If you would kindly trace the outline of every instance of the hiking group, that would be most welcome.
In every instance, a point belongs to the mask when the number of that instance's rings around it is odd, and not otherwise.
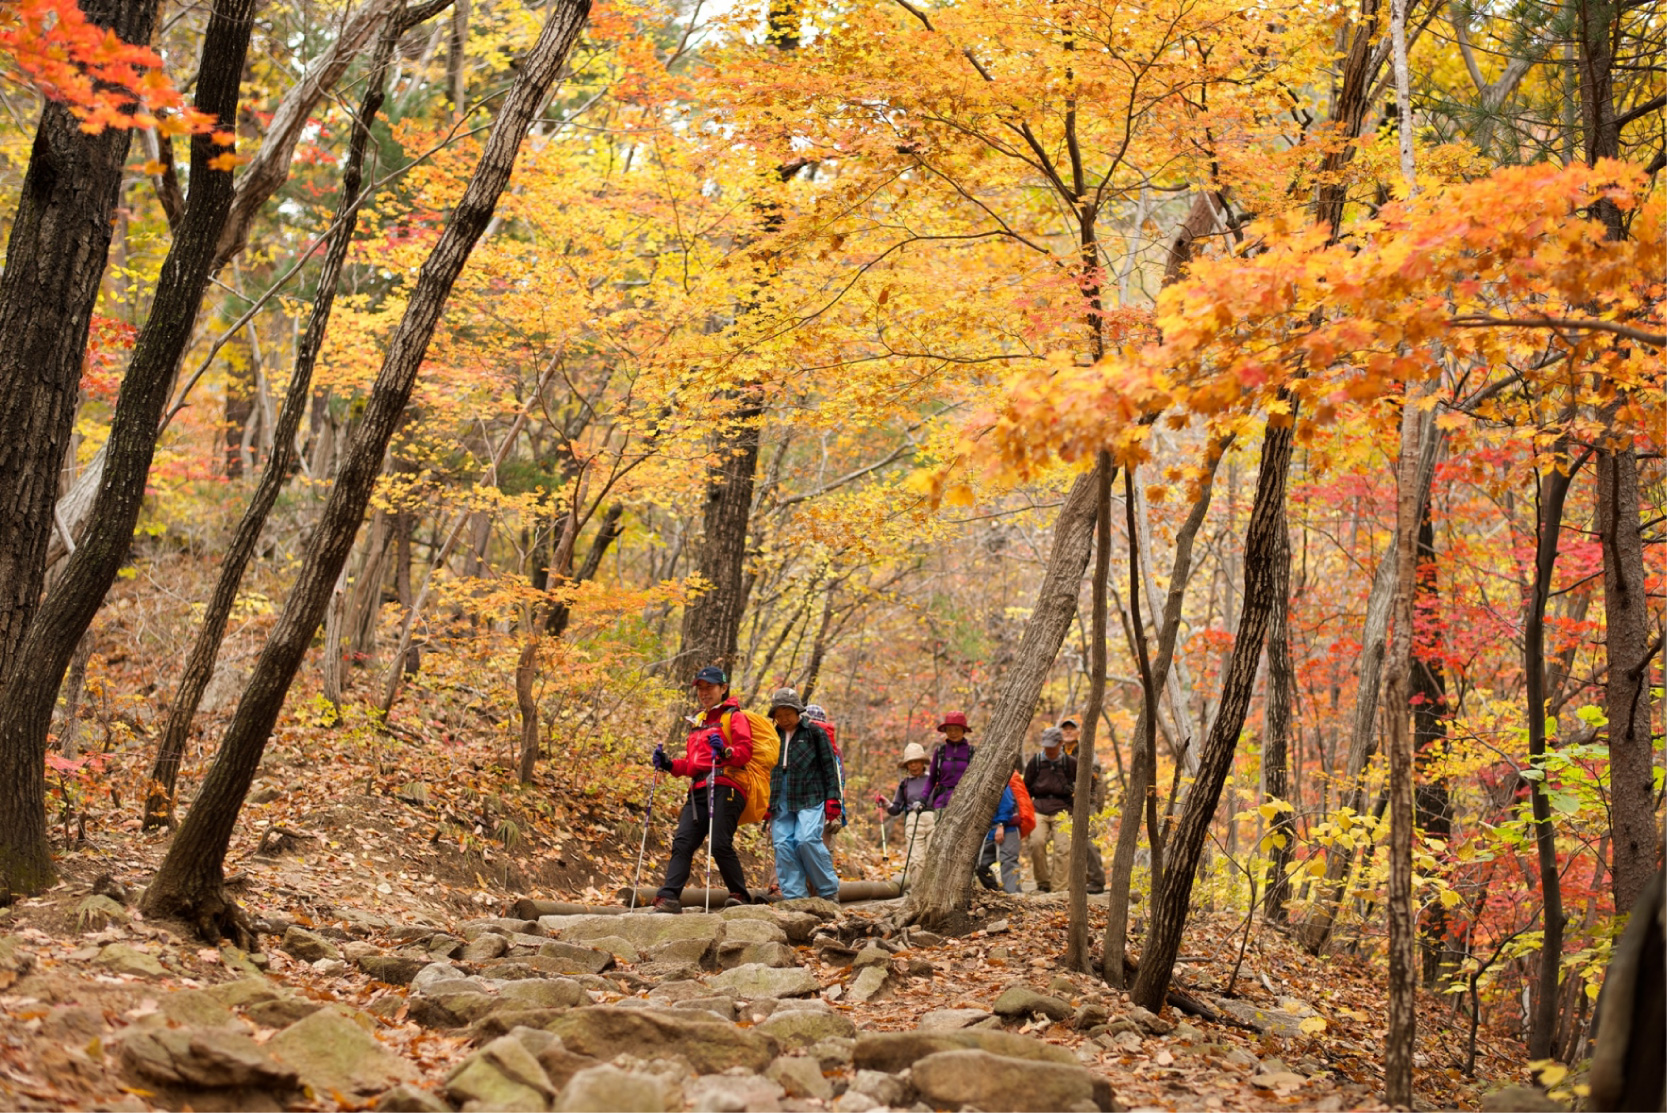
[[[699,708],[689,716],[682,757],[671,757],[662,742],[651,754],[656,786],[662,773],[692,781],[680,812],[662,885],[652,902],[655,911],[678,914],[697,848],[707,843],[708,900],[711,868],[715,863],[727,893],[722,908],[753,901],[733,839],[741,825],[762,821],[772,838],[776,879],[769,890],[783,899],[817,896],[838,900],[840,882],[827,843],[846,821],[843,769],[834,725],[820,706],[805,704],[793,688],[775,690],[767,717],[742,709],[722,668],[707,666],[697,672],[691,684]],[[1047,892],[1064,883],[1058,866],[1069,845],[1060,821],[1072,811],[1076,783],[1078,724],[1068,717],[1041,732],[1041,750],[1026,762],[1017,760],[988,827],[976,868],[977,879],[988,888],[1020,892],[1021,842],[1028,848],[1037,891]],[[939,811],[947,807],[976,750],[965,714],[952,711],[936,728],[943,737],[930,754],[920,743],[909,742],[900,762],[905,774],[890,801],[876,793],[875,802],[883,811],[882,824],[902,819],[903,867],[897,881],[906,887],[912,866],[924,861]],[[1099,850],[1090,841],[1088,884],[1091,894],[1105,889]],[[1098,766],[1093,770],[1092,810],[1103,806]],[[1000,862],[999,887],[991,869]]]

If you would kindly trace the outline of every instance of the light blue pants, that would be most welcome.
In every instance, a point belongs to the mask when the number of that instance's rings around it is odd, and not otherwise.
[[[837,901],[839,883],[830,854],[823,841],[824,809],[818,806],[776,816],[771,825],[778,879],[784,900],[816,895]],[[814,894],[806,885],[814,886]]]

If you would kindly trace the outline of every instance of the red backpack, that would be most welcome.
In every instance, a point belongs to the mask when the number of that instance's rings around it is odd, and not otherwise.
[[[1021,837],[1028,838],[1036,826],[1036,815],[1032,799],[1025,786],[1022,777],[1015,773],[1010,776],[1009,786],[1013,793],[1017,809],[1018,825]]]

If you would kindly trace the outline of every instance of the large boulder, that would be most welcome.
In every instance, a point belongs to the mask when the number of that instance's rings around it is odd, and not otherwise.
[[[714,991],[743,1000],[767,997],[782,998],[814,995],[820,990],[820,984],[814,975],[802,968],[776,968],[758,964],[748,964],[733,968],[708,979],[708,984]]]
[[[500,988],[500,1001],[516,1003],[514,1007],[521,1008],[527,1007],[556,1009],[577,1007],[591,1003],[589,995],[580,983],[568,978],[541,978],[509,981]]]
[[[648,1059],[683,1055],[699,1074],[717,1073],[736,1066],[758,1073],[766,1068],[779,1049],[775,1040],[767,1035],[703,1016],[691,1010],[668,1012],[644,1008],[591,1007],[568,1010],[544,1026],[560,1038],[566,1050],[606,1061],[624,1052]]]
[[[718,917],[697,915],[681,916],[668,916],[649,913],[635,913],[615,916],[549,917],[540,920],[540,925],[550,934],[570,943],[587,943],[591,940],[612,937],[623,938],[641,951],[680,940],[699,940],[709,944],[717,942],[723,935],[725,921]],[[553,927],[551,921],[562,921]]]
[[[332,1008],[322,1008],[276,1034],[265,1046],[274,1058],[294,1069],[301,1082],[322,1098],[336,1092],[346,1095],[377,1093],[401,1082],[415,1082],[419,1074],[411,1064],[385,1047],[351,1019]]]
[[[788,943],[788,936],[781,926],[772,918],[741,918],[725,921],[722,939],[726,943]]]
[[[409,985],[417,974],[428,964],[426,960],[398,954],[377,954],[364,956],[358,960],[358,965],[363,972],[376,980],[395,985]]]
[[[910,1079],[921,1100],[937,1109],[956,1109],[970,1105],[985,1109],[1013,1110],[1017,1113],[1048,1113],[1071,1110],[1093,1113],[1101,1107],[1096,1100],[1096,1078],[1082,1065],[1018,1060],[979,1050],[959,1050],[936,1053],[913,1063]],[[1102,1088],[1104,1097],[1109,1098],[1109,1088]]]
[[[1081,1066],[1075,1056],[1065,1048],[1015,1033],[988,1030],[965,1029],[961,1030],[863,1033],[857,1036],[852,1062],[857,1069],[871,1069],[894,1073],[909,1067],[918,1060],[944,1051],[978,1050],[999,1056],[1036,1062],[1050,1062],[1074,1066]]]
[[[160,977],[166,972],[155,957],[126,944],[112,943],[102,948],[94,961],[115,973],[143,977]]]
[[[604,1063],[576,1073],[563,1088],[555,1104],[558,1113],[663,1113],[667,1109],[665,1086],[658,1077],[645,1073],[626,1071]]]
[[[460,1064],[448,1075],[445,1086],[447,1095],[458,1104],[476,1102],[483,1109],[544,1113],[557,1092],[540,1063],[517,1037],[506,1035],[494,1040]]]
[[[756,1025],[755,1030],[776,1039],[785,1049],[807,1048],[824,1039],[833,1038],[851,1039],[857,1035],[854,1023],[842,1013],[807,1010],[776,1011],[764,1021]]]
[[[779,904],[774,906],[756,905],[745,905],[723,910],[719,915],[728,925],[740,921],[756,921],[776,926],[784,932],[787,940],[795,944],[807,943],[823,921],[820,917],[803,911],[784,911]],[[726,927],[726,937],[731,937],[730,928]]]
[[[739,942],[727,939],[718,946],[717,961],[720,968],[729,969],[745,965],[762,965],[777,968],[788,968],[798,965],[798,959],[793,949],[785,943],[773,941],[755,942]]]

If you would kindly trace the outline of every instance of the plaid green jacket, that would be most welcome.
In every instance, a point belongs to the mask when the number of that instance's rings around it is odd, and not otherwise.
[[[823,806],[825,801],[841,799],[834,754],[826,734],[818,724],[802,719],[790,736],[778,727],[777,732],[782,741],[780,756],[771,773],[771,810],[776,814]]]

